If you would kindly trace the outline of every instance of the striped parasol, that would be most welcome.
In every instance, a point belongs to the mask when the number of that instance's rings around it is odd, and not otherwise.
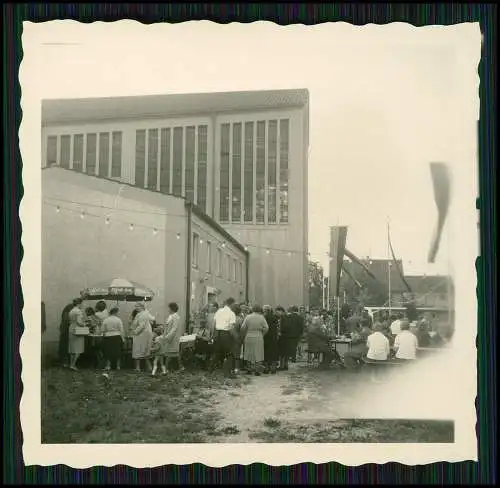
[[[104,300],[127,301],[149,301],[153,299],[154,293],[151,289],[132,281],[122,278],[117,278],[108,283],[97,284],[97,285],[85,288],[81,293],[82,298],[89,300]]]

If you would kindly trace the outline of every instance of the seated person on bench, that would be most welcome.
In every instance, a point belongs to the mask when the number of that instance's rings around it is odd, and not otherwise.
[[[367,340],[373,331],[366,325],[354,332],[353,332],[351,344],[351,350],[345,353],[343,358],[344,362],[344,366],[349,369],[354,369],[359,366],[362,359],[366,354],[368,350],[367,347]]]
[[[366,356],[369,362],[385,361],[388,359],[390,352],[390,346],[389,341],[386,336],[382,332],[383,324],[375,323],[373,328],[373,332],[367,339],[367,345],[368,351]]]
[[[321,353],[322,357],[321,366],[326,367],[330,364],[334,357],[329,344],[330,337],[328,335],[320,317],[316,316],[313,319],[307,334],[308,344],[308,353]]]
[[[408,321],[401,321],[401,332],[396,336],[394,344],[395,358],[402,361],[412,360],[416,359],[416,355],[418,344],[418,340],[416,336],[409,330],[410,328]]]

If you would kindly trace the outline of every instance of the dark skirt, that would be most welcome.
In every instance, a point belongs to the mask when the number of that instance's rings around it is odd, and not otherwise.
[[[123,342],[121,336],[113,336],[109,337],[104,337],[102,345],[103,353],[105,359],[112,362],[120,359],[122,355]]]
[[[281,336],[278,341],[278,349],[279,357],[291,357],[295,356],[298,343],[298,339],[291,337],[287,337]]]
[[[278,338],[271,338],[267,339],[264,335],[264,360],[267,362],[275,362],[279,360]]]
[[[233,334],[229,331],[220,330],[216,330],[215,335],[215,342],[214,344],[216,352],[221,355],[229,355],[233,356],[235,351],[235,347]]]

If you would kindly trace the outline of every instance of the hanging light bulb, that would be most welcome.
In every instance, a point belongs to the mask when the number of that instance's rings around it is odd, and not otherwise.
[[[82,220],[83,219],[85,218],[85,212],[82,211],[80,216]]]
[[[292,255],[291,251],[290,253],[289,251],[287,254],[288,257],[291,257]]]
[[[58,205],[56,208],[56,212],[59,213],[60,212],[60,208]]]
[[[203,239],[200,239],[199,242],[201,244],[203,244]]]
[[[246,251],[248,251],[248,247],[246,244],[244,247],[245,252]]]
[[[225,242],[222,242],[222,247],[225,248],[226,244]]]
[[[266,254],[270,255],[268,254],[270,254],[270,250],[268,248],[266,251]]]
[[[129,230],[132,231],[134,230],[134,224],[131,223],[129,226]]]
[[[158,233],[158,231],[155,227],[153,230],[153,234],[155,237]]]
[[[179,240],[180,238],[180,233],[177,233],[176,235],[176,239]]]
[[[105,224],[108,225],[110,224],[110,219],[108,218],[105,219]]]

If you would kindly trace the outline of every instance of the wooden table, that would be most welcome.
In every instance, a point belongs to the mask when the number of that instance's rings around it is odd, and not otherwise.
[[[352,340],[347,338],[336,338],[330,340],[330,344],[335,351],[343,358],[344,354],[351,351],[351,346]]]

